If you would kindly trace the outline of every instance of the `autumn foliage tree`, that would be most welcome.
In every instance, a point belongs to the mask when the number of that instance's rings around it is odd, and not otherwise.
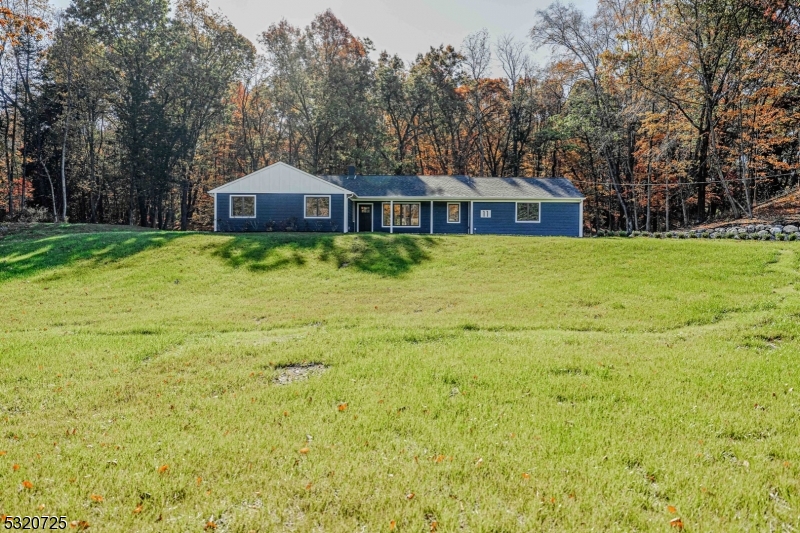
[[[567,176],[585,193],[587,230],[665,231],[723,217],[750,217],[757,204],[798,184],[800,97],[800,11],[797,0],[599,0],[594,14],[557,2],[531,16],[528,41],[476,31],[459,43],[435,43],[409,62],[388,51],[376,52],[369,38],[355,35],[328,9],[300,28],[285,21],[266,21],[256,46],[240,35],[225,17],[198,0],[74,0],[65,13],[55,13],[44,0],[0,0],[0,82],[4,212],[14,218],[28,205],[47,211],[52,218],[182,229],[210,227],[213,221],[208,189],[281,160],[312,173],[342,173],[352,164],[363,174],[465,174],[475,176]],[[529,56],[531,45],[549,51],[550,62],[536,66]]]

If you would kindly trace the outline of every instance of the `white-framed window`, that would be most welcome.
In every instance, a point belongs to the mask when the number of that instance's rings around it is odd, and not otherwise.
[[[256,195],[230,195],[230,218],[256,218]]]
[[[390,217],[391,203],[383,203],[382,224],[383,227],[390,227],[391,224],[395,227],[420,227],[420,203],[402,203],[394,202],[394,210],[393,225]]]
[[[480,218],[491,218],[492,212],[491,210],[481,210],[480,213]]]
[[[447,223],[460,223],[461,209],[461,203],[447,203]]]
[[[311,218],[330,219],[331,217],[330,207],[331,203],[331,196],[327,195],[323,196],[314,196],[308,195],[304,197],[305,199],[305,218]]]
[[[521,223],[536,223],[540,222],[540,218],[541,206],[540,202],[516,202],[516,222]]]

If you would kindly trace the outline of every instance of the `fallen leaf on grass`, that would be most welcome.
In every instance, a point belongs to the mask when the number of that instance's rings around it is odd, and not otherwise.
[[[81,520],[82,521],[75,520],[69,523],[71,528],[77,528],[78,531],[87,530],[90,526],[90,525],[87,521]]]
[[[338,411],[342,412],[346,410],[348,408],[348,404],[346,403],[340,403],[337,408],[338,410]]]
[[[167,464],[163,464],[165,465],[161,465],[158,469],[158,473],[160,474],[163,474],[167,472],[169,468],[169,467]]]
[[[196,479],[196,482],[198,486],[202,484],[202,477],[198,476]]]
[[[312,487],[312,483],[309,482],[305,487],[306,490],[309,491],[310,491]]]
[[[669,521],[670,526],[677,529],[682,530],[684,526],[682,521],[681,518],[677,517]]]
[[[438,522],[436,521],[432,521],[430,525],[430,531],[433,532],[437,531],[438,527]]]
[[[414,498],[415,496],[416,495],[412,492],[406,495],[407,500],[410,500]]]
[[[12,468],[15,472],[16,471],[20,469],[20,465],[18,464],[13,464]]]
[[[99,503],[104,501],[104,497],[102,495],[96,494],[91,494],[90,497],[93,501]]]
[[[206,524],[204,529],[207,530],[212,530],[216,529],[217,525],[212,521],[208,521]]]
[[[523,473],[522,476],[522,478],[527,480],[528,479],[530,478],[530,474],[526,473]]]
[[[670,514],[675,514],[677,511],[676,507],[668,504],[667,509]]]
[[[7,453],[7,451],[0,451],[0,456],[5,456]]]
[[[31,489],[35,486],[28,480],[24,480],[22,483],[22,487],[26,489]]]
[[[395,520],[391,520],[389,525],[389,529],[391,530],[395,530],[396,528],[396,524]]]
[[[135,515],[141,513],[143,509],[143,505],[141,504],[140,504],[131,512]]]
[[[299,453],[305,455],[309,453],[310,449],[308,447],[304,447],[299,450]]]

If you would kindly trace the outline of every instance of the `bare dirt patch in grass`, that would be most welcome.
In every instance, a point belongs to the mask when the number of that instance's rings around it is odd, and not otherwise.
[[[322,374],[328,367],[320,363],[311,363],[305,362],[303,363],[283,365],[276,368],[278,375],[274,378],[273,382],[278,385],[286,385],[298,381],[305,380],[312,376]]]

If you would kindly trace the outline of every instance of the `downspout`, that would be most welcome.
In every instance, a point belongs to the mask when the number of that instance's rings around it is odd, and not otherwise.
[[[214,193],[214,232],[218,232],[218,203],[217,201],[218,197],[217,193]]]
[[[470,208],[469,215],[469,234],[473,234],[474,233],[473,228],[473,211],[474,209],[473,205],[473,201],[470,201],[469,204]]]
[[[393,233],[394,210],[393,207],[394,203],[393,200],[390,200],[390,234]]]
[[[348,233],[349,230],[348,225],[348,197],[345,193],[343,196],[343,204],[344,210],[343,219],[344,217],[343,224],[343,233]]]
[[[584,200],[581,200],[580,205],[579,227],[579,237],[583,238],[584,234]]]
[[[430,202],[430,234],[432,235],[434,231],[434,224],[433,220],[434,208],[434,203],[432,199]]]

